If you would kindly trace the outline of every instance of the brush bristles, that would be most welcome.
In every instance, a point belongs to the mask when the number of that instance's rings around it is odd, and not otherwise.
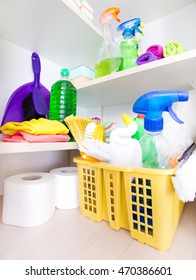
[[[94,120],[83,117],[75,116],[71,115],[67,117],[64,120],[66,124],[71,132],[75,140],[79,147],[81,145],[84,139],[85,129],[88,123],[92,122]]]
[[[32,93],[31,93],[23,100],[22,104],[23,114],[23,121],[28,121],[32,119],[38,119],[42,117],[46,117],[37,113],[34,107],[34,105],[32,97]]]

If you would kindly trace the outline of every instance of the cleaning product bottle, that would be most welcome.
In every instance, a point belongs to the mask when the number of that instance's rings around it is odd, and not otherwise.
[[[120,19],[119,20],[118,16],[120,9],[116,7],[111,7],[113,8],[109,8],[102,13],[100,17],[99,22],[102,26],[102,28],[103,42],[98,55],[97,62],[95,65],[95,78],[107,75],[114,72],[117,72],[122,62],[122,58],[120,55],[119,46],[115,41],[113,35],[111,24],[114,19],[116,19],[119,23]]]
[[[132,117],[125,114],[122,117],[125,123],[127,123],[127,127],[126,128],[120,127],[118,127],[112,130],[110,134],[111,156],[110,164],[119,165],[134,166],[141,167],[142,162],[141,161],[141,149],[139,145],[138,144],[138,140],[134,139],[130,137],[135,134],[137,130],[138,129],[137,124]],[[137,156],[133,157],[136,152]]]
[[[142,114],[138,114],[134,119],[134,120],[137,124],[138,128],[137,132],[133,135],[132,134],[132,138],[139,140],[140,140],[140,139],[144,134],[144,115]]]
[[[69,69],[65,68],[61,68],[61,80],[59,80],[52,85],[51,90],[50,98],[49,119],[52,120],[57,120],[63,123],[64,123],[65,116],[66,117],[73,114],[74,116],[76,115],[77,103],[77,91],[73,84],[70,82],[68,78],[70,73]]]
[[[144,115],[142,114],[138,114],[134,119],[135,123],[136,121],[137,127],[137,131],[132,136],[133,140],[134,139],[140,140],[140,139],[144,134]],[[125,113],[122,117],[124,122],[127,127],[132,123],[133,119],[132,117],[126,114]]]
[[[143,33],[139,27],[141,27],[141,22],[140,18],[133,18],[135,19],[128,20],[120,24],[117,28],[118,31],[123,31],[122,33],[123,39],[120,44],[120,49],[121,55],[123,59],[123,63],[121,65],[119,70],[122,70],[130,68],[134,66],[136,66],[136,61],[138,56],[139,56],[138,52],[139,48],[138,43],[135,36],[136,31],[143,35]]]
[[[155,92],[150,92],[143,95],[137,99],[133,106],[133,112],[144,114],[144,128],[145,132],[139,141],[142,151],[142,166],[148,168],[169,168],[170,158],[170,146],[166,138],[162,135],[163,127],[163,120],[162,113],[165,111],[169,112],[169,113],[174,120],[179,123],[183,123],[176,115],[172,108],[172,104],[175,102],[180,102],[187,101],[189,96],[187,91],[153,91]]]

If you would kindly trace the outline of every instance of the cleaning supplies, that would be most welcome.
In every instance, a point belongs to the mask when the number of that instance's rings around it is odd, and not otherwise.
[[[95,65],[95,76],[96,78],[107,75],[114,72],[117,72],[122,62],[122,58],[120,55],[119,50],[119,46],[115,41],[113,36],[111,24],[114,19],[116,19],[119,23],[120,19],[119,20],[118,16],[120,9],[116,7],[111,7],[113,8],[109,8],[102,13],[100,17],[99,22],[102,26],[103,42],[98,55],[97,63]]]
[[[87,125],[92,122],[92,119],[86,118],[87,117],[76,116],[70,115],[65,118],[65,120],[64,120],[75,140],[78,146],[82,145],[83,139],[84,141],[85,130]]]
[[[145,53],[144,53],[137,58],[136,63],[138,65],[146,64],[147,63],[158,60],[157,56],[156,56],[151,52],[147,52]]]
[[[133,135],[132,134],[132,138],[139,140],[140,140],[140,139],[144,134],[144,115],[142,114],[138,114],[134,119],[134,120],[137,124],[138,128],[136,133]]]
[[[40,77],[41,65],[39,56],[37,53],[33,53],[32,56],[32,63],[34,75],[34,85],[31,92],[29,94],[23,101],[22,103],[23,113],[23,120],[26,121],[33,119],[37,119],[45,117],[47,117],[48,111],[47,105],[41,90],[40,87]]]
[[[149,46],[146,51],[147,53],[149,52],[154,54],[157,58],[158,59],[162,59],[163,57],[163,46],[156,44]]]
[[[11,135],[17,131],[22,131],[33,134],[34,135],[42,135],[47,134],[51,135],[62,134],[67,134],[69,131],[67,127],[58,121],[54,120],[49,120],[44,118],[40,118],[38,119],[33,119],[29,121],[17,122],[9,122],[3,125],[0,129],[4,134],[8,134]]]
[[[172,56],[177,54],[182,53],[186,51],[185,47],[179,42],[177,41],[173,41],[169,43],[163,47],[163,56],[165,57]]]
[[[195,165],[196,163],[196,149],[194,149],[190,155],[190,152],[188,157],[189,158],[185,157],[185,163],[184,161],[182,166],[180,163],[180,169],[178,166],[176,171],[175,176],[172,177],[172,181],[176,192],[180,200],[184,202],[190,201],[194,201],[196,197],[196,183],[195,185],[196,179]],[[196,148],[195,147],[195,142],[192,147]]]
[[[64,123],[65,116],[66,117],[70,115],[76,115],[77,103],[77,91],[73,84],[68,80],[69,75],[70,73],[69,69],[65,68],[63,68],[62,70],[61,68],[61,73],[62,79],[53,84],[51,88],[50,104],[49,115],[49,119],[52,120],[57,120],[63,123]],[[73,137],[70,132],[71,141],[72,139],[73,141]]]
[[[139,27],[141,26],[141,22],[140,18],[133,18],[135,19],[128,20],[120,24],[117,29],[119,31],[123,31],[122,35],[123,39],[120,44],[120,50],[123,60],[123,62],[120,67],[120,70],[122,70],[130,68],[134,66],[136,66],[136,60],[138,56],[138,43],[135,37],[136,30],[137,31],[143,35],[143,33]]]
[[[172,104],[175,102],[180,102],[187,101],[189,97],[187,91],[153,91],[155,92],[150,92],[143,95],[137,99],[133,106],[133,111],[137,113],[141,113],[145,115],[144,118],[144,124],[145,134],[141,138],[139,142],[142,150],[142,163],[143,167],[150,168],[168,168],[170,160],[170,146],[166,138],[162,135],[163,125],[163,120],[162,113],[165,111],[169,112],[169,113],[174,120],[179,123],[183,123],[175,114],[172,108]]]
[[[109,161],[111,158],[111,151],[112,153],[111,147],[109,144],[100,140],[92,138],[93,139],[85,138],[83,142],[81,147],[80,145],[79,149],[80,151],[85,153],[86,155],[90,156],[94,159],[96,159],[100,161]]]
[[[111,154],[111,158],[110,163],[116,165],[121,165],[130,166],[141,167],[141,149],[139,145],[138,144],[138,140],[134,139],[130,137],[135,134],[138,128],[136,123],[133,118],[125,114],[122,116],[123,120],[129,125],[125,128],[121,127],[118,127],[111,131],[110,138],[110,143],[112,151]]]
[[[32,53],[31,58],[32,62],[32,66],[34,74],[34,80],[31,82],[23,85],[18,88],[13,92],[8,101],[5,110],[4,114],[2,119],[1,126],[8,122],[20,122],[24,121],[24,106],[23,102],[32,92],[36,85],[39,91],[37,96],[36,91],[34,96],[39,98],[41,93],[44,98],[44,101],[41,96],[41,104],[39,103],[39,99],[36,103],[38,107],[44,103],[44,115],[48,113],[49,107],[50,91],[44,86],[39,82],[40,76],[41,67],[40,60],[38,54],[34,53]],[[32,108],[32,103],[31,102],[31,108],[27,108],[34,111],[34,108]]]

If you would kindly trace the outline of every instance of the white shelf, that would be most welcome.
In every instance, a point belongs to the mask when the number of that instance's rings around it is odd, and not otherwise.
[[[68,1],[66,5],[62,0],[30,0],[26,1],[22,0],[13,1],[9,0],[1,0],[0,7],[0,38],[1,38],[17,45],[32,52],[35,51],[40,55],[61,66],[73,67],[81,64],[85,64],[92,67],[96,58],[96,49],[101,40],[101,33],[85,16],[71,8],[71,7]]]
[[[129,103],[135,100],[141,95],[149,91],[164,90],[191,90],[196,84],[196,49],[194,49],[181,54],[180,54],[166,58],[138,66],[129,69],[92,80],[78,86],[78,103],[80,107],[88,108],[92,107],[107,106]]]
[[[27,152],[39,152],[50,151],[69,150],[73,150],[77,149],[77,144],[74,142],[65,142],[45,143],[22,143],[16,142],[18,143],[12,142],[6,142],[0,141],[0,154],[22,153]]]

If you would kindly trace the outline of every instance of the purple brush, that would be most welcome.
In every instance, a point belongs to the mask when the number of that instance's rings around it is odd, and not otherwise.
[[[31,82],[23,85],[16,89],[10,97],[6,106],[1,124],[1,126],[8,122],[20,122],[24,121],[24,117],[22,105],[24,101],[24,99],[28,97],[30,93],[32,93],[34,88],[35,88],[36,83],[35,82],[35,78],[36,74],[34,72],[34,81]],[[50,95],[50,91],[48,91],[39,81],[39,85],[38,87],[40,90],[45,101],[48,111],[49,105]],[[32,57],[32,67],[33,65],[33,58],[35,55],[39,56],[33,52]]]

